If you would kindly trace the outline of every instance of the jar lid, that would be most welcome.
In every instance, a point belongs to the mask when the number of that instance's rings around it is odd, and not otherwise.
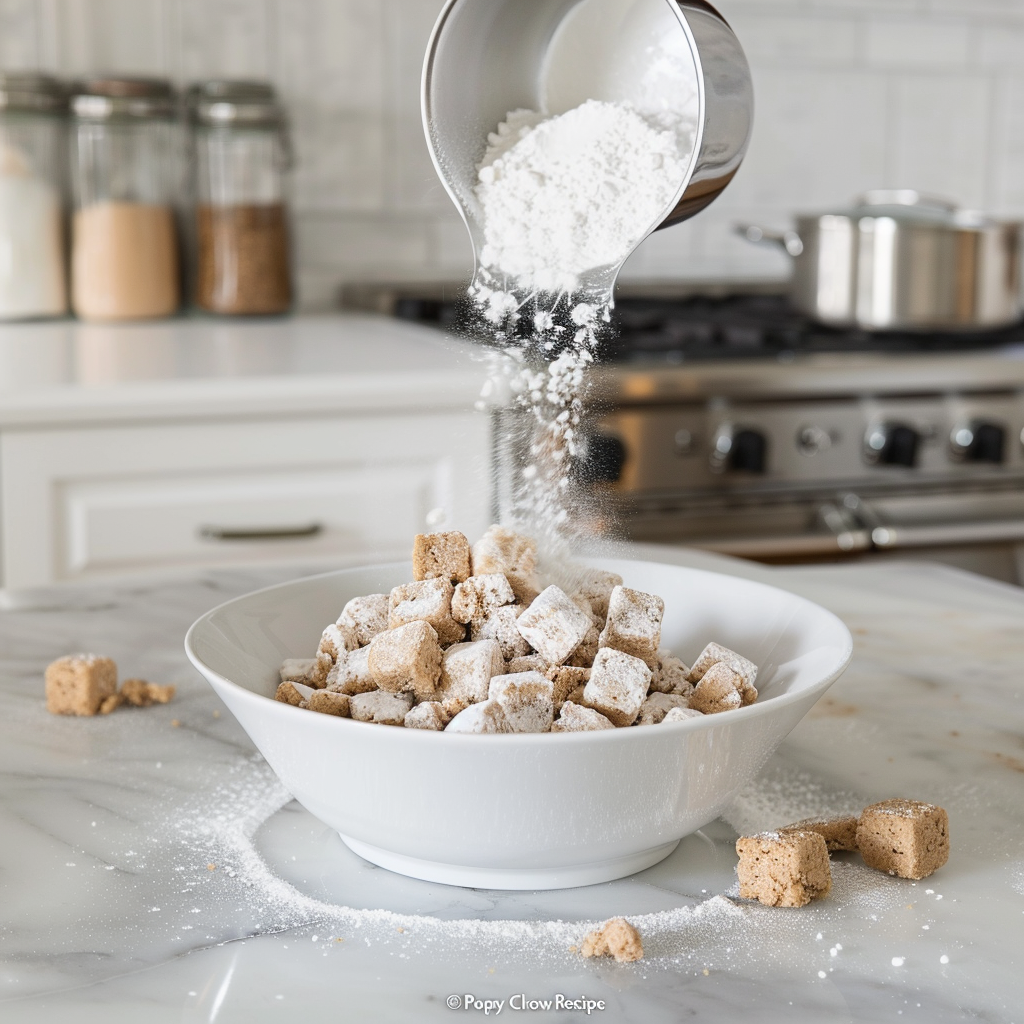
[[[189,88],[186,101],[190,119],[195,125],[209,127],[275,127],[283,124],[284,114],[273,85],[265,81],[213,79],[197,83]]]
[[[168,80],[145,78],[103,78],[74,83],[70,104],[74,116],[84,120],[106,120],[116,118],[173,118],[177,111],[177,97],[172,85]]]
[[[60,113],[66,109],[67,92],[63,83],[54,77],[34,72],[0,72],[0,111],[9,111],[47,113]]]

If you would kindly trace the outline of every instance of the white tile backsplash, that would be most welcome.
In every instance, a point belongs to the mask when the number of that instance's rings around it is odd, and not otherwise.
[[[732,227],[744,219],[782,228],[793,213],[840,205],[870,187],[917,187],[1004,215],[1024,217],[1024,0],[718,0],[748,53],[756,88],[755,132],[745,164],[722,198],[692,222],[652,235],[624,269],[625,279],[780,278],[788,271],[786,256],[739,240]],[[270,77],[290,106],[298,162],[293,181],[300,296],[307,306],[330,305],[345,282],[463,277],[473,262],[464,226],[434,174],[419,123],[419,84],[423,50],[443,0],[0,0],[0,67],[39,67],[69,76],[105,71],[168,74],[180,83],[213,75]]]

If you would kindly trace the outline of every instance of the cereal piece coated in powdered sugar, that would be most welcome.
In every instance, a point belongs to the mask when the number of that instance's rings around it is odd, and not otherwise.
[[[743,700],[739,688],[742,682],[741,677],[725,662],[713,664],[697,684],[689,699],[689,707],[705,714],[713,714],[735,709],[743,706]]]
[[[595,731],[615,728],[612,722],[606,717],[597,711],[580,705],[572,701],[566,701],[561,708],[559,717],[552,725],[552,732],[572,732]]]
[[[452,614],[456,621],[466,624],[486,618],[498,607],[515,604],[515,595],[507,578],[502,573],[493,573],[473,576],[455,587],[451,604]]]
[[[335,624],[330,624],[324,630],[319,644],[315,661],[308,678],[309,685],[319,688],[325,687],[328,674],[337,661],[340,655],[357,646],[355,636]]]
[[[516,624],[519,631],[529,644],[551,664],[561,664],[573,653],[593,626],[590,615],[577,606],[559,587],[553,585],[546,588],[518,618]]]
[[[419,534],[414,538],[413,559],[413,575],[415,580],[419,581],[438,577],[447,579],[453,583],[459,583],[469,578],[471,571],[471,555],[469,542],[465,535],[456,531],[425,535]]]
[[[605,923],[600,929],[590,933],[583,940],[580,951],[583,957],[612,956],[618,962],[636,962],[644,956],[641,938],[636,928],[623,918],[616,918]]]
[[[369,646],[369,669],[374,681],[381,690],[395,693],[412,690],[420,700],[433,699],[441,672],[442,653],[435,630],[426,622],[418,620],[377,635]]]
[[[281,683],[287,681],[308,683],[315,664],[316,659],[285,659],[280,666],[279,675]]]
[[[860,817],[854,815],[835,815],[801,820],[777,830],[781,832],[793,830],[805,830],[817,832],[824,838],[829,852],[857,850],[857,831]]]
[[[362,647],[348,652],[340,657],[328,677],[326,690],[351,695],[376,690],[377,686],[369,667],[369,647]]]
[[[687,697],[693,692],[693,684],[688,680],[689,668],[679,659],[671,655],[669,651],[662,649],[658,651],[657,664],[653,669],[651,692],[656,692],[679,695]]]
[[[399,586],[390,592],[388,628],[393,629],[414,621],[424,621],[429,623],[437,633],[439,642],[444,645],[461,641],[465,635],[465,627],[452,618],[451,609],[453,586],[447,579],[435,578]]]
[[[908,879],[922,879],[947,863],[950,847],[948,814],[942,807],[910,799],[890,799],[866,807],[861,813],[856,834],[857,846],[865,862],[869,867]]]
[[[486,618],[470,623],[471,640],[495,639],[499,644],[503,658],[507,661],[530,654],[530,645],[520,633],[516,624],[519,616],[525,609],[521,604],[496,607]]]
[[[584,704],[602,714],[619,727],[631,725],[636,719],[647,694],[651,678],[651,670],[643,660],[612,648],[602,648],[596,656],[590,678],[584,689]]]
[[[660,597],[618,585],[611,592],[606,623],[600,637],[600,647],[611,648],[642,659],[652,670],[657,664],[657,655],[659,650],[664,603]]]
[[[511,728],[500,705],[494,701],[489,700],[471,705],[452,718],[445,730],[449,732],[478,734],[489,733],[511,733]]]
[[[303,684],[297,684],[291,681],[282,681],[277,688],[274,699],[279,702],[286,703],[296,707],[300,706],[306,699],[297,687]]]
[[[350,716],[355,720],[393,726],[403,726],[405,717],[413,705],[413,696],[408,693],[390,693],[382,691],[372,692],[354,695],[349,698]]]
[[[667,724],[675,722],[679,722],[704,717],[703,713],[695,709],[680,707],[676,707],[669,710],[660,724]]]
[[[497,525],[492,525],[488,530],[472,547],[472,567],[473,575],[501,573],[506,576],[519,602],[529,604],[541,590],[536,576],[537,546],[534,540]]]
[[[616,574],[596,569],[585,569],[580,571],[582,576],[575,592],[589,600],[594,615],[603,621],[607,616],[610,596],[615,586],[621,586],[623,582],[622,577]]]
[[[312,711],[337,717],[349,717],[350,713],[349,695],[323,690],[317,690],[307,700],[307,707]]]
[[[553,683],[553,697],[556,713],[573,692],[584,687],[591,674],[591,670],[587,668],[568,666],[552,666],[544,673]]]
[[[738,839],[736,845],[739,862],[737,870],[741,898],[757,900],[766,906],[801,907],[830,893],[832,881],[828,854],[825,841],[817,832],[793,830],[785,832],[768,832]]]
[[[450,720],[450,716],[445,711],[441,704],[434,701],[420,703],[412,708],[406,715],[404,719],[404,726],[408,728],[436,731],[443,731]]]
[[[658,724],[663,721],[669,711],[675,709],[688,709],[688,698],[681,696],[656,692],[649,695],[642,704],[637,724],[641,726]]]
[[[512,731],[518,733],[541,733],[551,731],[554,715],[552,682],[543,675],[534,671],[496,676],[490,680],[488,698],[500,706]]]
[[[595,624],[589,630],[577,648],[567,660],[565,664],[572,667],[588,668],[592,666],[600,646],[600,632]]]
[[[358,646],[367,646],[375,636],[388,628],[389,594],[371,594],[351,599],[345,606],[336,623],[342,631],[352,633]]]
[[[505,672],[505,663],[498,643],[494,638],[480,641],[456,644],[448,648],[443,654],[441,680],[437,690],[437,697],[449,715],[455,715],[471,704],[482,702],[488,698],[489,685],[492,678]]]
[[[745,705],[753,703],[757,700],[757,691],[754,687],[758,669],[754,663],[731,650],[717,643],[709,643],[695,662],[688,676],[689,682],[698,683],[713,665],[721,663],[728,664],[740,678],[739,689]]]
[[[513,659],[507,664],[506,672],[510,674],[531,671],[535,671],[547,674],[551,664],[539,654],[533,654]]]
[[[114,660],[92,654],[80,654],[60,658],[48,665],[45,671],[46,710],[52,714],[88,716],[95,716],[106,700],[117,693],[117,667]]]

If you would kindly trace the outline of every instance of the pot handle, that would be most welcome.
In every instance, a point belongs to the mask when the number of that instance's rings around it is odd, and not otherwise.
[[[803,253],[804,245],[798,233],[792,230],[782,232],[774,231],[751,224],[736,224],[734,228],[735,232],[750,242],[780,248],[790,256],[797,257]]]
[[[864,193],[855,200],[855,206],[901,206],[925,208],[955,214],[960,208],[958,204],[942,197],[926,194],[910,189],[875,189]]]

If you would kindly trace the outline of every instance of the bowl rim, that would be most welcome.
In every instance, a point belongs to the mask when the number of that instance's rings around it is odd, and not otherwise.
[[[227,600],[210,609],[192,623],[184,637],[184,648],[189,661],[211,684],[225,687],[244,702],[263,713],[302,715],[308,726],[314,728],[372,729],[385,742],[412,743],[436,743],[438,735],[446,736],[446,744],[517,744],[522,746],[552,744],[551,735],[560,736],[558,743],[592,743],[641,742],[650,735],[645,727],[616,728],[568,733],[517,733],[493,734],[448,733],[443,730],[406,729],[323,714],[315,714],[256,692],[220,674],[202,661],[193,648],[193,636],[216,614],[229,606],[258,596],[304,583],[353,573],[397,569],[410,563],[399,561],[347,567],[301,577],[254,590]],[[753,588],[778,593],[827,617],[845,634],[843,649],[836,663],[823,678],[799,691],[783,693],[725,713],[668,723],[669,730],[655,734],[662,736],[717,727],[740,721],[735,716],[743,715],[745,720],[777,712],[789,706],[806,700],[813,695],[812,706],[845,671],[853,657],[853,637],[845,623],[831,611],[799,595],[775,586],[744,577],[663,562],[615,557],[602,559],[586,558],[584,562],[619,563],[677,569],[702,575],[735,579]]]

